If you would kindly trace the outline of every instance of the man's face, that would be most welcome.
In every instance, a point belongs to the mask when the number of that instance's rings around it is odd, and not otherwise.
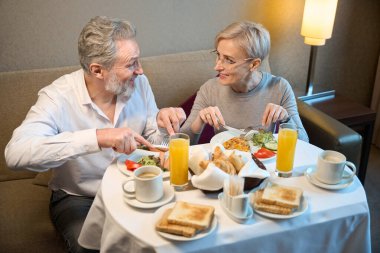
[[[133,93],[134,89],[134,81],[137,76],[143,73],[143,71],[139,63],[138,58],[140,53],[139,48],[135,40],[121,40],[116,42],[117,52],[117,59],[114,65],[111,69],[107,74],[105,78],[105,89],[111,93],[119,95],[124,93],[129,96]]]

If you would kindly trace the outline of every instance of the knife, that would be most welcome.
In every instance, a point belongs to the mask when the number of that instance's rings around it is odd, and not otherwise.
[[[267,170],[264,164],[257,158],[252,154],[251,155],[251,156],[253,160],[259,168],[264,169],[262,170]]]
[[[235,128],[225,125],[223,125],[221,124],[222,127],[227,130],[238,134],[240,135],[245,134],[245,132],[239,129]]]

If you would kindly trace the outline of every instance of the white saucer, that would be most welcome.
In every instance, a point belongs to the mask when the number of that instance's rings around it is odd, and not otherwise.
[[[319,181],[315,176],[315,167],[311,167],[307,169],[304,174],[306,178],[307,178],[309,182],[319,187],[330,190],[338,190],[343,189],[351,185],[353,181],[353,178],[349,179],[341,180],[341,182],[337,184],[326,184],[322,182]]]
[[[209,235],[216,229],[217,225],[217,219],[215,215],[214,216],[210,226],[207,230],[199,232],[193,237],[188,237],[167,233],[158,231],[154,228],[157,233],[161,236],[167,239],[177,241],[188,241],[197,240],[201,238],[205,237]],[[176,203],[171,203],[161,207],[161,208],[155,211],[152,218],[153,218],[153,223],[152,221],[153,227],[160,220],[164,212],[169,208],[173,208],[175,204]]]
[[[224,204],[223,196],[223,192],[218,194],[218,198],[221,206],[224,212],[233,220],[238,223],[244,223],[250,219],[253,215],[253,211],[250,205],[248,207],[248,212],[246,216],[244,217],[234,215]]]
[[[174,198],[175,194],[173,187],[168,183],[164,182],[164,194],[162,198],[155,202],[148,202],[150,203],[145,202],[141,202],[137,200],[134,198],[129,198],[124,195],[124,202],[131,206],[138,208],[145,209],[150,209],[154,208],[159,207],[166,204],[172,200]]]

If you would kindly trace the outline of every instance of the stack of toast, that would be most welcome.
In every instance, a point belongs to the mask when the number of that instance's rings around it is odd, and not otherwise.
[[[265,188],[255,192],[254,199],[254,208],[257,210],[276,214],[287,215],[291,214],[300,207],[302,195],[303,195],[303,190],[299,188],[295,187],[276,185],[272,185]]]
[[[173,208],[170,208],[166,210],[160,220],[156,223],[156,228],[158,231],[182,236],[189,237],[194,237],[197,233],[208,229],[210,226],[213,219],[215,210],[212,206],[196,204],[180,201],[178,201]]]

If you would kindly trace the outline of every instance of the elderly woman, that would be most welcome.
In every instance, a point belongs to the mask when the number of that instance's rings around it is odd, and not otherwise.
[[[218,73],[217,77],[209,80],[203,84],[198,92],[190,115],[180,131],[190,134],[193,145],[197,143],[205,124],[212,125],[216,133],[225,130],[220,126],[225,124],[237,128],[245,128],[249,126],[258,126],[273,131],[277,122],[290,122],[296,124],[299,129],[299,139],[308,141],[308,137],[300,119],[294,94],[290,85],[286,79],[258,70],[262,62],[268,55],[270,47],[270,34],[262,25],[247,21],[234,23],[225,28],[216,36],[215,43],[216,64],[214,68]]]

